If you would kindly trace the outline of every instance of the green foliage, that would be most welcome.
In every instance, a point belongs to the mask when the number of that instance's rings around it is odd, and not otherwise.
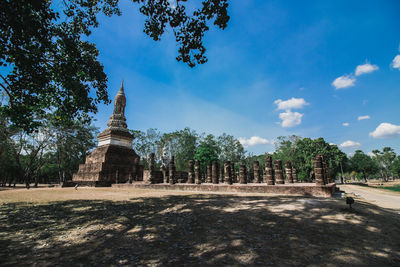
[[[33,178],[36,184],[39,182],[61,181],[64,179],[70,179],[77,170],[80,163],[83,163],[88,151],[95,146],[95,135],[97,131],[93,126],[81,121],[74,121],[68,124],[63,124],[57,119],[52,116],[47,116],[42,119],[42,125],[34,132],[27,134],[24,130],[6,126],[6,119],[1,126],[3,136],[5,141],[1,142],[0,149],[1,165],[0,180],[3,186],[7,180],[9,183],[24,182],[29,184]]]
[[[374,160],[369,156],[365,154],[360,150],[356,150],[354,155],[350,158],[350,163],[352,170],[362,175],[363,180],[367,180],[367,177],[374,174],[378,171],[378,166]]]
[[[328,143],[322,138],[313,139],[307,138],[303,138],[293,135],[286,137],[281,136],[277,138],[276,146],[276,150],[273,156],[273,159],[281,159],[283,163],[289,160],[291,161],[293,166],[297,169],[299,180],[310,180],[310,175],[313,170],[312,159],[318,154],[323,154],[326,160],[329,165],[331,178],[334,178],[341,170],[347,159],[346,154],[341,151],[336,145],[332,145]]]
[[[383,178],[387,181],[390,175],[391,176],[392,175],[393,167],[392,167],[394,162],[396,158],[396,155],[393,149],[389,147],[385,147],[381,150],[383,151],[375,150],[371,151],[373,152],[375,161],[379,167],[379,169]]]
[[[384,187],[380,187],[387,190],[395,191],[396,192],[400,192],[400,185],[394,185],[396,186]]]
[[[49,113],[54,114],[60,121],[67,122],[73,118],[88,119],[88,115],[97,112],[97,103],[110,103],[106,89],[107,78],[102,65],[98,60],[99,52],[94,44],[87,41],[92,29],[99,26],[97,17],[100,13],[109,16],[121,14],[118,0],[95,0],[87,1],[73,0],[55,1],[54,5],[62,9],[62,15],[53,9],[52,1],[40,0],[2,0],[0,4],[0,87],[6,98],[0,108],[0,112],[10,118],[11,122],[29,133],[38,128],[42,123],[40,118]],[[192,67],[207,61],[203,44],[204,33],[209,30],[208,21],[212,21],[215,26],[225,30],[229,17],[227,13],[227,0],[203,0],[199,8],[191,8],[192,13],[188,13],[189,9],[185,8],[186,1],[176,1],[176,6],[172,6],[168,0],[132,0],[140,6],[140,12],[147,17],[143,31],[155,41],[160,40],[168,25],[175,35],[178,46],[178,61],[182,61]]]
[[[200,162],[200,169],[203,174],[206,170],[206,166],[213,161],[217,161],[220,150],[218,143],[213,135],[209,134],[202,140],[196,150],[194,157],[195,160],[199,160]]]
[[[393,160],[392,169],[393,175],[399,177],[400,175],[400,154],[399,157],[398,155],[394,161]]]
[[[7,95],[7,102],[1,107],[1,111],[26,132],[31,132],[41,124],[41,118],[47,113],[53,113],[59,120],[68,121],[75,117],[85,118],[86,114],[97,111],[96,105],[101,102],[109,103],[106,87],[107,79],[102,66],[97,59],[99,53],[94,44],[81,40],[81,35],[91,33],[87,30],[95,24],[95,16],[98,12],[96,5],[110,6],[110,3],[100,3],[101,1],[89,1],[86,10],[90,9],[95,13],[87,18],[84,13],[70,13],[66,7],[64,18],[60,20],[60,14],[52,9],[50,1],[38,0],[23,0],[19,1],[5,0],[0,2],[0,66],[2,71],[1,80],[1,87]],[[79,1],[80,5],[86,5]]]
[[[217,144],[219,148],[219,159],[222,164],[225,161],[238,162],[243,160],[245,156],[245,151],[241,143],[235,138],[231,135],[229,135],[225,133],[223,133],[223,134],[217,137]]]

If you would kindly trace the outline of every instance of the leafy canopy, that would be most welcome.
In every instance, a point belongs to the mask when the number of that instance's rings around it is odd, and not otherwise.
[[[92,29],[99,26],[97,18],[100,12],[107,16],[121,15],[117,0],[72,0],[54,1],[54,6],[62,6],[60,15],[52,6],[52,1],[40,0],[2,0],[0,4],[0,85],[2,97],[0,111],[15,124],[30,133],[41,124],[40,117],[52,112],[60,121],[67,121],[73,118],[89,119],[88,114],[96,113],[98,103],[110,103],[106,89],[107,77],[98,58],[99,52],[94,44],[86,41]],[[202,0],[200,8],[192,8],[194,12],[187,12],[186,0],[176,0],[173,6],[169,0],[131,0],[140,5],[140,13],[146,16],[144,32],[157,42],[168,27],[172,28],[178,44],[178,53],[177,60],[185,63],[192,67],[207,61],[203,44],[204,33],[209,30],[207,22],[211,20],[218,28],[225,29],[229,20],[227,13],[227,0]]]

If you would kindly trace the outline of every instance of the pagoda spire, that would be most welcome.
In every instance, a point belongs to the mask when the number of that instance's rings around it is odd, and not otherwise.
[[[114,100],[114,108],[113,113],[107,125],[108,125],[109,128],[119,129],[120,130],[127,131],[126,127],[127,129],[125,114],[126,99],[124,91],[123,80],[122,81],[120,88],[117,93]]]

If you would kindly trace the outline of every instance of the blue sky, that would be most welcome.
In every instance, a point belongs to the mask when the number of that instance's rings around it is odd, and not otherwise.
[[[292,134],[313,138],[322,137],[328,142],[338,144],[347,154],[361,148],[365,153],[391,145],[400,154],[400,56],[396,58],[400,53],[400,0],[364,1],[299,1],[231,0],[229,8],[230,21],[225,31],[214,28],[206,33],[207,63],[192,69],[182,63],[176,61],[177,47],[171,30],[165,34],[160,42],[155,42],[143,33],[144,18],[138,11],[137,5],[127,1],[121,1],[122,16],[109,18],[101,17],[99,28],[95,30],[90,38],[98,46],[101,61],[109,78],[109,95],[114,97],[123,78],[127,99],[126,115],[129,128],[140,130],[156,128],[163,132],[177,130],[187,127],[203,132],[219,135],[225,132],[239,138],[250,152],[257,154],[274,151],[273,141],[279,136]],[[103,130],[112,112],[112,106],[101,105],[96,116],[96,126]]]

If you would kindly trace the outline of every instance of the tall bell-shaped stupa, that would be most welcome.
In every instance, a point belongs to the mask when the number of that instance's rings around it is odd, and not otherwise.
[[[126,99],[124,91],[123,82],[114,100],[114,111],[107,124],[108,128],[98,135],[98,146],[86,159],[86,163],[79,166],[78,173],[73,175],[72,182],[80,184],[98,186],[109,186],[113,183],[118,183],[125,182],[129,179],[136,180],[142,180],[143,166],[139,165],[139,157],[132,148],[132,142],[134,138],[127,128],[125,113]]]

